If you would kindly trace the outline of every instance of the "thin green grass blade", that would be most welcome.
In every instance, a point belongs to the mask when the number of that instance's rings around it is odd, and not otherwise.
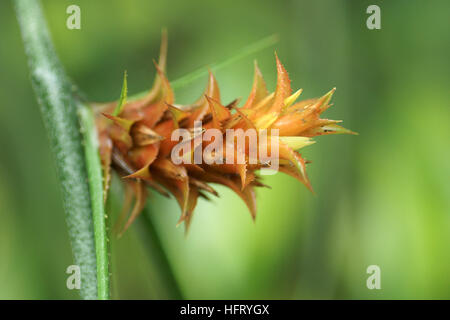
[[[116,106],[113,114],[114,116],[118,116],[121,112],[122,111],[125,104],[126,104],[127,98],[127,90],[128,92],[127,85],[127,71],[124,71],[123,85],[122,88],[121,93],[117,106]]]
[[[272,35],[251,44],[243,48],[235,55],[221,62],[217,63],[213,63],[209,65],[202,67],[182,77],[170,82],[172,89],[181,88],[194,81],[202,77],[206,77],[208,74],[208,70],[216,71],[225,67],[237,61],[256,53],[273,45],[278,42],[278,35]],[[140,98],[146,95],[148,91],[144,91],[134,95],[129,100],[135,100]]]

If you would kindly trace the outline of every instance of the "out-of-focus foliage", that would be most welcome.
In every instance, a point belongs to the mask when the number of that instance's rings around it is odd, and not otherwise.
[[[265,178],[273,190],[258,190],[258,218],[253,224],[244,204],[231,191],[218,187],[222,197],[210,203],[200,200],[189,236],[185,238],[182,228],[174,228],[179,212],[176,201],[164,199],[155,194],[150,198],[152,216],[186,298],[450,298],[450,185],[448,89],[450,85],[448,1],[282,1],[247,1],[238,3],[211,1],[119,1],[77,1],[82,13],[81,30],[66,30],[66,8],[72,1],[46,0],[44,6],[57,51],[69,74],[90,99],[101,101],[116,99],[122,84],[123,71],[128,69],[128,88],[130,95],[150,87],[154,74],[152,59],[158,56],[161,27],[166,26],[169,32],[168,77],[173,80],[207,63],[228,58],[245,45],[274,33],[280,36],[277,52],[289,72],[293,87],[304,88],[304,98],[317,97],[335,85],[334,107],[327,111],[326,117],[345,120],[345,126],[359,132],[360,136],[331,136],[304,150],[305,157],[314,161],[307,169],[317,196],[312,195],[293,179],[281,174]],[[0,283],[0,298],[77,298],[77,294],[66,289],[66,267],[73,263],[50,151],[30,84],[18,27],[10,2],[2,1],[0,7],[2,45],[0,51]],[[116,298],[165,298],[167,293],[152,263],[152,254],[139,234],[137,225],[133,225],[120,240],[113,239],[113,286]],[[245,99],[252,83],[253,69],[252,58],[256,58],[270,88],[274,88],[276,77],[272,50],[268,49],[216,72],[224,102],[239,96]],[[176,91],[177,101],[188,103],[199,97],[206,82],[206,77]],[[382,30],[366,29],[366,9],[371,3],[381,6]],[[373,264],[381,266],[381,290],[367,290],[366,285],[366,267]],[[120,210],[118,201],[108,207]]]

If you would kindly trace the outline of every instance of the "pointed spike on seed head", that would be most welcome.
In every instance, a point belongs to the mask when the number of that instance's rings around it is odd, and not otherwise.
[[[115,123],[124,129],[128,132],[129,132],[131,128],[135,121],[123,118],[116,116],[111,115],[106,113],[102,113],[104,116],[114,121],[114,123]]]
[[[313,144],[317,142],[307,137],[297,136],[281,136],[283,137],[279,137],[279,140],[288,145],[291,149],[296,150],[300,149]]]
[[[114,110],[113,115],[113,116],[117,116],[122,112],[125,105],[127,101],[127,91],[128,93],[127,84],[127,71],[125,70],[124,72],[122,89],[121,92],[118,103],[117,104]]]
[[[182,110],[170,104],[167,104],[169,110],[174,122],[176,128],[179,128],[179,122],[189,116],[189,113]]]
[[[284,100],[284,110],[285,110],[289,107],[297,100],[301,93],[302,93],[303,89],[299,89],[293,94]]]

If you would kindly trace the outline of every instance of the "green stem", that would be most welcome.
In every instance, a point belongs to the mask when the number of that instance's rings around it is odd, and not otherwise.
[[[208,66],[204,66],[186,75],[170,82],[172,89],[180,88],[192,82],[197,79],[205,76],[208,74],[208,70],[216,71],[229,65],[239,60],[256,53],[275,44],[278,40],[278,35],[272,35],[251,44],[243,48],[235,55],[221,62],[217,63],[213,63]],[[149,91],[145,91],[136,94],[129,98],[129,100],[133,100],[138,99],[146,95]]]
[[[162,278],[165,288],[169,292],[171,299],[182,299],[183,297],[170,263],[159,237],[156,229],[150,216],[151,214],[150,210],[147,205],[138,220],[141,231],[144,238],[144,242],[149,247],[147,252],[151,252],[152,264],[156,266],[158,271],[158,276]]]
[[[108,241],[105,220],[105,213],[103,195],[103,184],[102,169],[99,154],[99,148],[93,113],[89,107],[81,103],[78,108],[79,112],[81,126],[84,137],[84,146],[91,198],[91,203],[93,214],[93,218],[96,250],[97,272],[97,283],[98,299],[107,300],[110,296],[108,246]]]
[[[54,50],[39,1],[15,0],[15,7],[25,48],[28,58],[33,87],[39,102],[41,114],[49,137],[51,147],[62,192],[62,197],[75,264],[81,268],[81,287],[80,294],[83,299],[97,299],[96,250],[94,236],[92,211],[88,184],[89,178],[85,163],[85,158],[77,113],[77,107],[72,95],[72,87]]]

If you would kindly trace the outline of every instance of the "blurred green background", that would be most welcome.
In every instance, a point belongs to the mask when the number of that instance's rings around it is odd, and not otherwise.
[[[217,187],[222,196],[210,203],[200,200],[188,237],[175,225],[180,213],[176,202],[153,194],[150,200],[151,216],[185,298],[198,299],[363,299],[450,298],[450,131],[449,120],[450,54],[449,1],[324,1],[137,1],[78,1],[46,0],[43,5],[57,51],[68,73],[92,101],[105,101],[119,98],[124,69],[129,70],[128,86],[131,94],[150,88],[155,73],[152,61],[158,55],[161,27],[166,26],[169,32],[168,77],[174,80],[202,66],[234,56],[244,46],[272,34],[280,36],[278,44],[216,71],[224,103],[249,94],[253,76],[253,59],[257,59],[270,89],[274,88],[276,77],[274,49],[289,71],[293,88],[304,88],[303,98],[320,96],[336,85],[334,105],[324,116],[344,120],[344,126],[358,132],[360,136],[330,136],[317,138],[319,143],[307,148],[304,155],[313,162],[308,168],[316,196],[290,177],[279,174],[264,179],[273,189],[258,189],[258,218],[254,224],[243,202],[228,189]],[[46,136],[31,85],[17,23],[10,1],[0,1],[0,8],[0,161],[0,299],[76,299],[77,292],[66,289],[66,266],[73,264],[58,185]],[[123,299],[169,298],[170,294],[153,262],[153,254],[135,223],[121,240],[112,239],[113,297]],[[190,103],[201,94],[206,82],[205,76],[176,91],[177,103]],[[77,3],[81,8],[81,30],[67,30],[66,25],[66,6]],[[381,6],[382,30],[368,30],[366,9],[371,3]],[[381,268],[381,290],[368,290],[366,268],[373,263]],[[109,205],[111,217],[120,207],[120,200]]]

